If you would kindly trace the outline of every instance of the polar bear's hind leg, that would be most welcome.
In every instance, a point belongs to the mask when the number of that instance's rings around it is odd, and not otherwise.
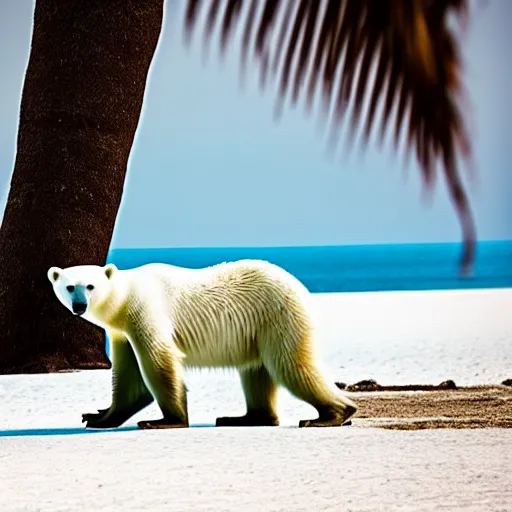
[[[276,410],[277,387],[264,366],[243,368],[239,371],[241,382],[245,397],[247,409],[247,413],[243,416],[237,417],[221,417],[216,419],[216,426],[279,426],[278,416]]]
[[[279,385],[286,387],[291,394],[316,408],[318,412],[318,419],[304,420],[299,421],[299,427],[317,427],[340,426],[349,420],[357,410],[356,405],[349,399],[343,396],[333,383],[327,382],[323,374],[316,364],[315,359],[309,348],[310,344],[309,334],[296,347],[292,358],[287,352],[292,344],[282,343],[274,346],[282,348],[276,352],[272,351],[262,354],[264,363],[272,379]]]

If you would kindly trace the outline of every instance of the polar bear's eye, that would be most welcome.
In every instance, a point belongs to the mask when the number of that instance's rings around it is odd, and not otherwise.
[[[94,288],[95,287],[91,284],[90,284],[86,286],[87,290],[92,291]]]
[[[68,292],[72,293],[74,291],[75,287],[74,285],[68,285],[66,288]]]

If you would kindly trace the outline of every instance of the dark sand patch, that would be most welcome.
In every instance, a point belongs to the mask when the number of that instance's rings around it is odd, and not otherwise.
[[[349,396],[357,403],[359,409],[354,418],[364,425],[397,430],[412,430],[442,428],[512,428],[512,388],[504,385],[492,386],[463,387],[449,390],[405,391],[389,391],[391,386],[383,387],[384,390],[365,392],[350,392]]]

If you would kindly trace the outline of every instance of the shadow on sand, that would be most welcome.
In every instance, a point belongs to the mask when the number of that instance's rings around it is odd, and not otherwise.
[[[0,430],[0,437],[14,437],[37,436],[77,435],[88,434],[103,434],[136,431],[141,430],[137,425],[107,429],[85,429],[84,427],[66,428],[51,428],[29,429]],[[189,428],[204,428],[215,427],[215,424],[192,424]]]

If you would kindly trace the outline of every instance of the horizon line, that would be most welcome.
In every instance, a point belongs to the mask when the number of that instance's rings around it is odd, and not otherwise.
[[[305,245],[285,245],[281,246],[269,245],[246,245],[241,246],[237,245],[213,246],[189,246],[171,247],[167,246],[155,247],[118,247],[110,248],[109,252],[120,250],[182,250],[229,249],[233,250],[242,249],[315,249],[342,248],[366,247],[371,246],[376,247],[399,246],[439,246],[460,245],[461,241],[453,241],[451,242],[408,242],[386,243],[371,243],[349,244]],[[510,243],[512,239],[489,239],[487,240],[481,240],[477,241],[477,246],[483,244]]]

